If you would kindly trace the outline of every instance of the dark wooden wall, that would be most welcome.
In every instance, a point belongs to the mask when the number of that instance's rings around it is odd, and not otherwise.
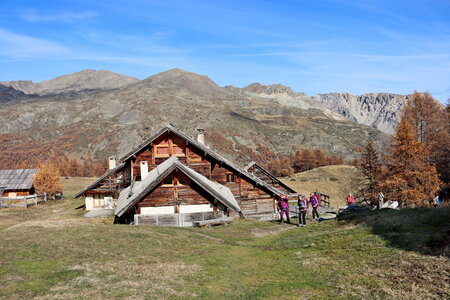
[[[244,214],[261,213],[269,213],[275,211],[275,206],[274,201],[270,194],[262,188],[254,185],[250,181],[243,177],[237,172],[221,164],[196,147],[172,133],[166,133],[159,137],[150,145],[139,152],[126,163],[130,164],[121,172],[124,176],[133,180],[141,180],[140,161],[148,161],[149,172],[172,155],[177,156],[180,161],[204,176],[229,188],[241,207]],[[148,206],[157,206],[183,204],[206,204],[211,202],[210,196],[201,191],[201,189],[193,184],[187,186],[177,186],[169,187],[160,185],[147,195],[136,208]],[[106,179],[95,187],[96,191],[89,191],[85,194],[92,194],[96,193],[109,194],[109,179]],[[227,175],[234,174],[234,182],[227,182]]]
[[[177,157],[189,167],[208,178],[229,188],[240,205],[244,214],[271,212],[275,211],[275,204],[272,196],[261,188],[254,185],[247,179],[239,176],[240,174],[216,161],[192,145],[188,144],[173,133],[162,135],[151,145],[139,152],[131,162],[134,180],[140,179],[140,161],[147,161],[150,171],[173,154],[169,148],[169,156],[165,157],[157,157],[156,152],[156,145],[176,145],[178,149]],[[188,204],[203,204],[208,203],[207,196],[192,188],[182,187],[164,187],[160,186],[155,190],[141,202],[140,206],[152,206],[173,205],[182,202]],[[235,182],[227,182],[227,175],[233,174]],[[181,147],[182,153],[180,154],[180,149]]]

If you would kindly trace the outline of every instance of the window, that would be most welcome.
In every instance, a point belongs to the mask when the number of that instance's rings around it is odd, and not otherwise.
[[[173,183],[173,176],[171,175],[167,176],[163,181],[163,186],[171,186],[175,185]]]
[[[183,140],[179,138],[171,137],[173,138],[167,138],[155,143],[154,145],[154,149],[155,157],[157,158],[174,156],[183,157],[186,155],[186,146],[184,140]]]
[[[229,174],[225,175],[227,176],[227,182],[235,182],[235,175],[233,174]]]
[[[169,146],[167,145],[156,145],[155,148],[155,157],[168,157],[169,155]]]
[[[179,173],[174,176],[174,174],[172,174],[168,176],[163,180],[162,185],[163,186],[180,186],[189,185],[190,181],[188,177],[187,177],[183,174],[182,174]]]
[[[101,196],[100,194],[95,194],[93,195],[94,207],[103,207]]]
[[[188,177],[183,174],[179,173],[177,177],[177,182],[178,180],[177,184],[180,185],[189,185],[190,181]]]

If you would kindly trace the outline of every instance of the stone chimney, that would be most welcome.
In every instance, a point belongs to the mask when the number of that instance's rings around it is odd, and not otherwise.
[[[117,165],[117,158],[114,156],[110,156],[109,159],[109,168],[110,170],[115,168]]]
[[[197,133],[196,139],[199,143],[204,144],[205,144],[204,137],[204,129],[202,128],[198,128],[196,129]]]
[[[141,180],[142,181],[147,176],[149,172],[148,171],[148,162],[146,161],[141,161],[140,164]]]

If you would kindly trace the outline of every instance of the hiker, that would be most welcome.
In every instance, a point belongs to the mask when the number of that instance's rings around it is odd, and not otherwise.
[[[319,215],[317,209],[319,205],[319,202],[317,196],[313,193],[311,193],[310,196],[310,203],[312,207],[312,218],[314,221],[315,217],[316,215],[318,220],[319,219]]]
[[[298,198],[298,207],[299,213],[298,218],[299,218],[298,222],[298,226],[305,226],[306,224],[306,216],[308,208],[308,201],[306,197],[302,195],[299,195]]]
[[[347,197],[347,205],[351,205],[355,204],[355,200],[352,194],[350,192]]]
[[[278,210],[280,214],[280,217],[281,225],[284,221],[284,213],[286,216],[287,221],[290,225],[289,209],[289,206],[288,197],[282,196],[278,202]]]
[[[439,199],[439,195],[438,197],[437,193],[433,201],[434,207],[436,208],[442,205],[441,204],[441,203]]]

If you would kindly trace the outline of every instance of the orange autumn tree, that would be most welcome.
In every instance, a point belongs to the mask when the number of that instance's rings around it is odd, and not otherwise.
[[[427,147],[421,142],[416,139],[415,133],[412,124],[407,118],[403,117],[392,139],[391,144],[387,158],[387,173],[384,181],[381,185],[388,199],[393,200],[397,200],[401,206],[422,206],[427,204],[438,191],[441,183],[438,176],[434,163],[429,161],[429,153]]]
[[[411,123],[417,139],[424,144],[428,148],[429,160],[435,163],[438,172],[443,182],[448,184],[450,180],[448,173],[449,165],[450,138],[449,121],[449,115],[448,110],[428,93],[415,92],[407,102],[403,110],[404,115]]]
[[[60,172],[58,168],[50,162],[46,162],[39,165],[39,171],[35,175],[33,179],[33,185],[38,192],[43,193],[47,193],[51,197],[52,197],[63,189],[63,185],[60,182]]]

